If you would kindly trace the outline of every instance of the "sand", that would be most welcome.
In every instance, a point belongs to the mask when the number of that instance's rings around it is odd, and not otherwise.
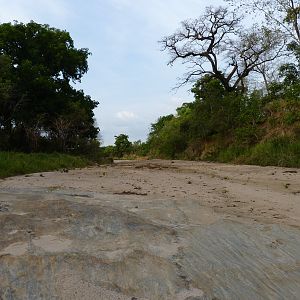
[[[13,177],[0,181],[0,299],[180,299],[184,300],[199,299],[296,299],[300,292],[300,170],[288,168],[243,166],[197,162],[150,160],[146,161],[119,161],[111,165],[59,172],[49,172]]]

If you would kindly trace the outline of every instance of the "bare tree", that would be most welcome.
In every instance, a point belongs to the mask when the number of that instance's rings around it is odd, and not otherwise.
[[[229,3],[236,8],[237,11],[241,10],[247,12],[251,14],[256,13],[263,16],[268,27],[273,28],[280,29],[285,35],[298,44],[300,44],[300,26],[299,22],[300,16],[300,0],[224,0]]]
[[[279,82],[280,80],[278,69],[279,70],[281,63],[281,62],[279,59],[278,61],[270,63],[266,63],[259,66],[255,69],[255,72],[262,76],[263,81],[260,89],[263,91],[268,94],[270,90],[270,84],[273,82]]]
[[[175,33],[162,39],[160,42],[163,46],[163,50],[167,50],[170,55],[169,65],[173,65],[178,60],[187,66],[188,71],[181,80],[178,87],[202,76],[208,74],[220,80],[226,90],[233,90],[240,86],[243,88],[243,83],[246,77],[260,66],[268,62],[275,60],[280,54],[284,46],[284,41],[278,36],[279,32],[274,32],[264,27],[260,28],[254,26],[246,31],[241,25],[242,17],[237,15],[235,12],[222,7],[215,8],[208,7],[204,15],[194,20],[190,20],[183,22],[181,28]]]
[[[238,83],[239,78],[242,86],[243,81],[248,75],[257,73],[261,75],[267,91],[272,77],[275,77],[274,71],[280,58],[286,55],[286,47],[284,35],[282,35],[280,31],[269,29],[265,27],[258,28],[254,24],[253,27],[247,30],[240,31],[237,35],[237,40],[232,41],[231,46],[227,53],[229,53],[236,69],[235,77]]]
[[[63,152],[65,152],[67,143],[67,141],[71,133],[72,126],[72,122],[71,122],[65,118],[61,117],[59,117],[54,120],[53,124],[55,135],[60,144],[60,147]]]
[[[30,148],[30,151],[36,151],[38,148],[38,143],[41,136],[42,130],[42,124],[44,117],[44,115],[39,115],[35,121],[34,120],[34,124],[28,125],[30,124],[23,124],[23,126],[27,141]]]

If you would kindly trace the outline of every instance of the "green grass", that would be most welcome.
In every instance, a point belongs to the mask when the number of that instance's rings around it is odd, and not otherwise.
[[[230,162],[234,162],[241,158],[241,157],[245,156],[248,151],[249,151],[248,148],[243,147],[234,145],[230,145],[230,146],[224,149],[221,149],[213,158],[213,160],[215,160],[219,162],[223,162],[227,163]]]
[[[90,164],[90,161],[86,159],[81,157],[55,153],[51,154],[45,153],[34,153],[30,154],[10,152],[0,152],[0,178],[2,178],[17,175],[47,171],[59,170],[60,169],[67,168],[67,169],[84,167]]]
[[[260,165],[262,166],[273,165],[271,166],[293,167],[300,168],[300,140],[294,140],[290,138],[286,137],[279,137],[257,145],[251,149],[250,153],[241,159],[243,163]]]
[[[238,163],[255,165],[268,166],[294,167],[299,168],[300,166],[300,139],[293,139],[289,137],[278,137],[258,144],[249,148],[232,145],[225,149],[221,149],[212,159],[214,161],[229,163]]]

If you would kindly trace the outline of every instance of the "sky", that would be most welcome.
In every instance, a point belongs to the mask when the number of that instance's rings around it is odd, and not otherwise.
[[[180,65],[172,67],[167,66],[168,57],[167,53],[161,51],[158,41],[165,36],[173,33],[180,25],[180,21],[200,16],[207,5],[218,5],[222,4],[221,0],[210,1],[198,0],[81,0],[0,0],[0,22],[11,22],[15,20],[26,23],[32,20],[39,23],[69,31],[77,48],[88,48],[92,54],[89,58],[89,71],[84,76],[81,83],[76,85],[77,89],[82,89],[95,100],[101,103],[95,110],[96,123],[100,128],[103,145],[114,144],[114,136],[124,133],[128,135],[131,141],[141,140],[145,141],[151,125],[161,116],[175,112],[177,107],[183,103],[192,101],[193,97],[189,90],[192,86],[186,86],[176,91],[172,90],[178,82],[178,78],[184,73],[184,68]]]

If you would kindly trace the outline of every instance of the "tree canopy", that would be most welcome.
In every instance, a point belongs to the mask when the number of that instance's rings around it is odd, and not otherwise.
[[[93,109],[99,104],[82,91],[74,89],[74,84],[80,81],[82,77],[88,70],[88,60],[89,53],[88,49],[77,49],[69,33],[49,26],[32,22],[25,24],[16,22],[0,24],[0,127],[2,138],[1,148],[28,150],[37,150],[43,143],[56,149],[63,150],[67,148],[76,148],[80,139],[96,139],[99,130],[94,124],[94,116]]]
[[[122,157],[126,154],[130,153],[130,152],[132,149],[132,144],[129,140],[129,136],[125,134],[120,134],[117,136],[115,136],[115,150],[114,148],[115,153],[114,154],[118,157]]]

